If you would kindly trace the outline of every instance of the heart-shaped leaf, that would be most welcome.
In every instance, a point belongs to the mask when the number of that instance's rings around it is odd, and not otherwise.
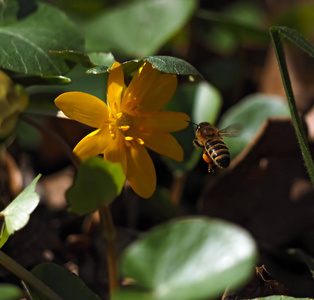
[[[71,69],[64,59],[49,53],[50,50],[72,50],[83,51],[83,40],[77,28],[66,16],[66,15],[54,7],[43,3],[39,3],[38,8],[35,12],[20,20],[2,23],[0,27],[0,37],[1,41],[0,48],[1,52],[0,61],[0,67],[16,72],[34,75],[60,75],[67,72]]]
[[[174,0],[170,1],[164,0],[140,0],[138,1],[130,1],[125,4],[112,9],[108,9],[93,19],[85,28],[86,36],[86,46],[89,51],[117,51],[125,55],[132,57],[140,57],[154,54],[167,41],[184,26],[196,8],[197,4],[196,0]]]
[[[234,157],[242,151],[254,137],[265,119],[275,116],[288,116],[290,115],[288,106],[282,97],[275,95],[257,94],[259,93],[247,96],[224,113],[218,125],[218,129],[222,129],[234,123],[238,123],[242,125],[242,130],[239,136],[234,138],[226,137],[223,138],[229,148],[231,156]]]
[[[256,258],[256,250],[255,243],[247,232],[235,225],[215,219],[197,218],[188,218],[179,220],[174,220],[155,228],[128,248],[122,258],[121,264],[123,275],[135,281],[135,285],[116,293],[114,300],[124,299],[133,300],[137,299],[166,300],[174,299],[179,300],[192,300],[212,298],[222,294],[227,287],[232,288],[238,287],[246,282],[254,270],[254,265]]]
[[[41,176],[40,173],[32,182],[32,183],[23,190],[4,210],[0,212],[0,216],[4,219],[1,236],[0,243],[1,248],[7,240],[10,235],[14,234],[14,232],[19,230],[23,228],[29,221],[30,215],[37,206],[40,200],[39,196],[35,191],[35,189],[37,182]]]
[[[79,170],[72,187],[66,192],[67,199],[70,205],[70,210],[80,215],[89,213],[97,209],[104,204],[112,202],[121,192],[125,179],[124,173],[120,164],[116,164],[106,161],[99,157],[93,157],[81,163]]]

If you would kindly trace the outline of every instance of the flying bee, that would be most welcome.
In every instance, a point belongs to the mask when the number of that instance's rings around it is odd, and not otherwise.
[[[222,136],[233,137],[238,136],[239,133],[242,127],[240,124],[233,124],[221,130],[218,129],[207,122],[201,122],[200,124],[196,124],[195,137],[193,143],[195,146],[204,150],[203,158],[208,164],[208,172],[213,172],[216,164],[220,168],[225,168],[229,166],[230,162],[230,155],[229,150],[222,138]]]

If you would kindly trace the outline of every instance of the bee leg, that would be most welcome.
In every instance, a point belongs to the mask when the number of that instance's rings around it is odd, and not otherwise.
[[[211,162],[208,166],[208,170],[209,174],[210,172],[214,172],[213,164]]]
[[[207,153],[208,152],[204,152],[202,156],[202,157],[207,164],[208,162],[208,171],[209,173],[214,171],[213,167],[214,165],[214,164],[211,158]]]

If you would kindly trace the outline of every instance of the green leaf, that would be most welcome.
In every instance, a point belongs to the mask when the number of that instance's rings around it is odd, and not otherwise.
[[[191,81],[195,81],[203,78],[201,74],[190,64],[182,59],[174,57],[168,56],[149,56],[144,58],[127,61],[122,63],[123,70],[125,74],[133,75],[143,64],[144,62],[148,62],[152,64],[155,68],[164,73],[180,75],[185,76],[189,76]],[[98,66],[90,69],[86,72],[89,74],[101,74],[108,73],[110,69],[110,65]]]
[[[64,50],[60,51],[48,51],[52,54],[62,58],[62,59],[77,63],[79,63],[86,67],[90,67],[94,65],[92,63],[90,60],[89,56],[86,54],[78,51],[68,50]]]
[[[160,71],[165,73],[172,74],[190,76],[197,79],[201,79],[202,75],[190,64],[182,59],[174,57],[168,56],[151,56],[149,57],[145,57],[141,60],[148,62],[150,62],[154,67]]]
[[[219,91],[214,87],[208,83],[202,81],[198,86],[197,90],[195,95],[193,108],[191,118],[192,116],[192,121],[198,124],[205,121],[212,123],[210,124],[215,124],[219,115],[222,104],[222,97]]]
[[[150,0],[137,0],[114,8],[110,10],[108,9],[103,13],[93,19],[85,28],[86,36],[86,46],[89,51],[116,51],[122,54],[132,57],[140,57],[154,54],[172,37],[183,27],[192,15],[197,6],[197,1],[193,0],[174,0],[170,1]],[[106,31],[104,35],[104,28]]]
[[[69,50],[65,50],[61,51],[51,51],[49,52],[60,57],[66,60],[81,64],[84,66],[89,68],[94,67],[100,65],[104,68],[106,65],[106,68],[110,67],[115,61],[115,59],[111,52],[107,53],[101,52],[94,52],[86,54],[81,52]],[[94,72],[88,72],[91,74]]]
[[[238,1],[230,5],[229,5],[225,11],[221,12],[210,11],[201,9],[197,13],[197,17],[207,21],[212,25],[209,29],[206,36],[212,47],[215,51],[215,41],[218,49],[227,52],[229,51],[224,47],[222,42],[228,39],[229,43],[228,43],[232,50],[241,42],[248,42],[262,44],[269,44],[269,37],[266,28],[262,27],[264,16],[261,14],[262,10],[256,2],[248,1]],[[214,37],[210,36],[214,34]]]
[[[56,293],[64,300],[100,300],[100,297],[90,290],[80,278],[73,273],[64,268],[52,263],[45,263],[37,266],[33,269],[31,273],[41,280],[45,284],[49,287]],[[43,300],[42,296],[37,290],[33,289],[30,285],[26,283],[28,289],[33,300]]]
[[[50,50],[66,50],[70,49],[79,51],[83,51],[83,40],[75,25],[69,21],[65,14],[52,6],[39,2],[37,11],[20,20],[10,23],[1,24],[0,33],[1,43],[0,48],[1,52],[0,61],[0,67],[17,72],[34,75],[60,75],[67,72],[71,69],[66,62],[61,58],[49,53]]]
[[[38,181],[41,176],[41,173],[33,180],[31,184],[22,191],[4,210],[0,212],[0,216],[4,217],[4,224],[2,230],[0,243],[0,247],[2,247],[6,241],[8,237],[17,231],[23,228],[29,221],[30,215],[37,206],[40,200],[39,195],[35,192],[35,188]]]
[[[116,61],[112,53],[111,52],[107,53],[101,52],[91,52],[93,53],[88,53],[88,55],[91,61],[94,65],[101,65],[112,66],[115,61]]]
[[[19,5],[17,1],[8,0],[4,0],[0,2],[0,24],[3,24],[12,22],[16,20],[17,12],[18,14]]]
[[[97,209],[104,204],[112,202],[121,192],[125,179],[124,173],[120,164],[114,164],[104,160],[99,157],[93,157],[81,163],[79,170],[72,187],[66,192],[67,199],[70,205],[70,210],[80,215],[87,214]]]
[[[12,80],[13,79],[15,83],[19,83],[25,87],[36,85],[66,85],[71,83],[71,79],[67,77],[59,75],[41,76],[37,76],[19,75],[17,76],[12,76]]]
[[[244,284],[253,273],[256,256],[256,245],[248,233],[237,226],[220,220],[203,218],[187,218],[179,220],[174,220],[155,228],[128,248],[122,258],[121,264],[123,275],[134,280],[137,285],[122,290],[115,295],[114,300],[127,299],[131,300],[135,299],[166,300],[174,299],[179,300],[193,300],[217,297],[222,294],[227,287],[236,288]]]
[[[11,284],[6,284],[2,283],[1,285],[0,283],[0,300],[18,300],[24,297],[25,297],[25,295],[23,291],[18,287]]]
[[[243,127],[242,131],[238,137],[231,138],[225,137],[223,138],[229,148],[231,156],[234,157],[242,151],[250,142],[258,131],[263,122],[269,117],[278,116],[290,116],[288,106],[280,96],[261,94],[257,93],[248,96],[243,99],[224,113],[218,125],[218,129],[222,129],[234,123],[240,123]]]

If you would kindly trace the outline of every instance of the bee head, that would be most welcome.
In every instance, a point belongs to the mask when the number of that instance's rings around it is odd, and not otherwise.
[[[196,126],[196,131],[199,131],[206,127],[211,126],[209,122],[202,122],[197,125],[196,124],[197,128]]]
[[[187,122],[196,126],[196,130],[198,130],[206,126],[207,126],[211,124],[207,122],[202,122],[198,124],[191,121],[186,120],[186,122]]]

